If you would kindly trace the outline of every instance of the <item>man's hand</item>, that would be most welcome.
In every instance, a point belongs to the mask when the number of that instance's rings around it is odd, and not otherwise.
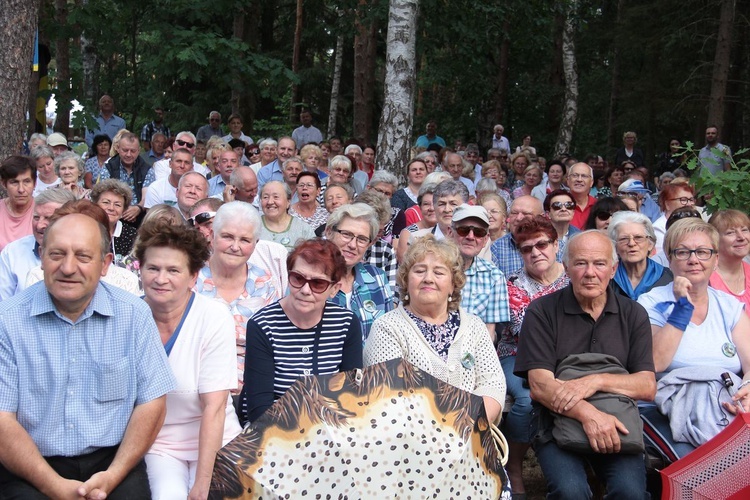
[[[96,473],[78,488],[78,492],[79,496],[88,500],[104,500],[108,495],[117,485],[111,473],[105,470],[101,472]]]
[[[558,413],[562,414],[572,408],[581,400],[586,399],[596,393],[599,389],[594,374],[576,379],[567,381],[555,380],[561,384],[559,388],[555,391],[552,402],[552,410]]]
[[[237,188],[231,185],[227,185],[224,190],[223,192],[223,196],[224,202],[230,202],[235,201],[235,195]]]
[[[588,437],[591,446],[595,453],[619,453],[621,447],[621,443],[618,431],[626,435],[630,433],[623,423],[613,416],[602,412],[598,410],[594,409],[582,422],[584,431]]]
[[[80,500],[83,498],[79,493],[79,488],[84,484],[79,481],[66,479],[59,476],[54,482],[51,489],[43,491],[41,492],[46,495],[56,499],[71,499]]]
[[[130,222],[134,222],[140,213],[140,208],[136,205],[132,205],[126,209],[120,219]]]

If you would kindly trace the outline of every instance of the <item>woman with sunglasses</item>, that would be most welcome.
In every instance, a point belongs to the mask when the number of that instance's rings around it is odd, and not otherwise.
[[[524,263],[523,267],[507,277],[507,281],[510,313],[510,320],[500,331],[497,351],[506,381],[508,393],[513,396],[514,402],[504,422],[504,431],[509,443],[509,454],[508,463],[506,467],[514,493],[524,493],[522,469],[523,459],[531,441],[529,433],[532,406],[528,386],[525,381],[513,374],[518,346],[518,338],[526,311],[531,301],[566,287],[570,281],[562,264],[557,261],[558,245],[558,233],[552,222],[543,216],[537,216],[520,224],[514,237]]]
[[[667,233],[664,246],[675,279],[671,284],[655,288],[639,297],[638,301],[648,312],[652,330],[654,363],[659,383],[655,400],[657,405],[640,405],[647,445],[654,445],[668,463],[687,454],[720,431],[721,421],[737,411],[735,405],[741,402],[746,412],[750,409],[750,318],[744,312],[744,304],[731,295],[718,291],[710,286],[710,278],[718,263],[720,236],[715,227],[698,219],[688,218],[673,223]],[[696,382],[706,387],[716,380],[721,387],[721,375],[724,371],[731,374],[737,394],[733,401],[718,387],[688,401],[680,400],[679,395],[670,395],[669,391],[678,377]],[[691,386],[686,383],[679,388],[681,394],[690,394]],[[662,439],[654,442],[649,438],[656,434],[647,428],[657,431]]]
[[[605,197],[598,200],[592,208],[585,225],[585,230],[596,229],[606,233],[609,226],[610,220],[612,215],[620,211],[626,211],[630,209],[619,198]]]
[[[236,394],[241,390],[245,364],[246,341],[245,337],[247,321],[258,310],[280,299],[284,293],[274,282],[270,271],[249,262],[259,239],[261,223],[258,211],[251,205],[245,202],[235,201],[223,205],[215,212],[203,212],[195,215],[194,222],[199,227],[213,216],[212,231],[211,256],[199,272],[194,289],[197,293],[215,300],[231,312],[234,319],[236,346],[237,372],[239,384]]]
[[[569,238],[581,230],[570,224],[574,214],[575,206],[575,200],[570,192],[562,188],[550,192],[543,201],[543,206],[546,213],[556,231],[559,245],[558,257],[561,256]]]
[[[631,211],[621,211],[612,216],[608,230],[609,236],[614,243],[619,259],[618,267],[610,284],[616,292],[636,301],[640,295],[649,291],[654,288],[666,285],[672,282],[673,278],[672,272],[667,268],[649,258],[653,251],[656,239],[652,224],[646,215]]]
[[[340,290],[340,281],[347,267],[344,258],[333,242],[316,238],[302,242],[289,255],[287,261],[289,272],[289,295],[257,312],[247,323],[247,353],[244,386],[240,400],[242,420],[252,422],[260,416],[301,376],[330,374],[362,367],[362,337],[359,322],[351,311],[328,301]]]

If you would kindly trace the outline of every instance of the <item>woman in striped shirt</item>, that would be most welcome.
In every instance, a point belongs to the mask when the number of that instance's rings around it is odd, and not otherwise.
[[[339,291],[340,283],[346,264],[339,250],[332,242],[320,239],[312,239],[300,243],[288,256],[290,294],[279,301],[258,311],[248,322],[246,338],[246,354],[243,390],[241,394],[241,410],[243,423],[256,420],[301,376],[330,374],[362,367],[362,336],[359,322],[351,311],[327,301]]]

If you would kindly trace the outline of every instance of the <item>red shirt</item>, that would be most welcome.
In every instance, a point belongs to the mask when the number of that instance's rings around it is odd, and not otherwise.
[[[597,199],[589,195],[586,207],[582,210],[576,202],[576,206],[574,208],[574,214],[570,224],[578,228],[579,229],[584,230],[586,222],[589,216],[592,207],[596,203]]]

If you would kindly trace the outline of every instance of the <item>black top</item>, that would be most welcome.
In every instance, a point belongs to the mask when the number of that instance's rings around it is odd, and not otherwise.
[[[641,305],[626,297],[616,294],[611,288],[607,287],[607,302],[597,322],[587,313],[583,311],[574,295],[572,285],[563,289],[535,300],[528,307],[519,336],[519,342],[514,374],[527,379],[529,369],[545,369],[555,373],[558,364],[568,355],[586,352],[595,352],[616,356],[629,372],[654,371],[651,328],[647,313]]]

